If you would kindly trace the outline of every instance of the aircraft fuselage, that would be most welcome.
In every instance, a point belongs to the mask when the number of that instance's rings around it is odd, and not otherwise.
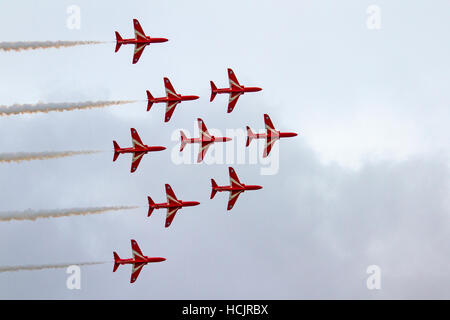
[[[243,94],[247,92],[257,92],[262,90],[262,88],[256,87],[249,87],[241,86],[241,88],[218,88],[212,91],[219,94],[224,93],[230,93],[228,94],[235,93],[241,93]]]
[[[256,185],[246,185],[242,184],[242,187],[223,186],[212,187],[214,188],[212,189],[218,192],[229,191],[229,192],[236,191],[256,190],[262,189],[262,186]]]
[[[162,262],[166,260],[166,258],[160,257],[148,257],[146,255],[144,259],[119,259],[115,261],[115,263],[120,264],[133,264],[142,263],[146,264],[149,263]]]
[[[139,153],[143,152],[145,153],[157,151],[162,151],[166,149],[166,147],[160,146],[147,146],[147,145],[143,148],[133,148],[135,147],[127,148],[120,148],[115,150],[115,152],[120,153]]]
[[[134,38],[117,40],[117,43],[120,44],[143,44],[148,45],[152,43],[161,43],[166,42],[169,40],[165,38],[156,38],[146,37],[146,40],[136,39]]]
[[[297,133],[291,132],[282,132],[278,131],[277,130],[278,134],[269,134],[269,135],[266,133],[256,133],[251,137],[254,138],[259,139],[263,138],[267,138],[268,136],[272,138],[284,138],[293,137],[297,136]]]
[[[154,209],[169,208],[186,207],[195,206],[200,204],[200,202],[194,201],[183,201],[179,200],[178,199],[179,203],[156,203],[151,205],[150,207]]]
[[[199,96],[191,95],[179,95],[178,98],[174,97],[159,97],[151,99],[149,99],[147,100],[153,103],[164,103],[178,101],[186,101],[195,100],[199,98]]]
[[[218,137],[212,136],[211,139],[197,138],[188,138],[184,140],[186,144],[187,143],[208,143],[221,142],[225,142],[230,141],[233,139],[226,137]]]

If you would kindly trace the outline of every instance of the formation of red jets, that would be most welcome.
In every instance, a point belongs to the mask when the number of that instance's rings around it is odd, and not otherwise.
[[[184,101],[196,100],[200,97],[193,95],[182,95],[176,92],[169,79],[164,77],[166,96],[155,98],[147,89],[147,111],[151,110],[153,104],[166,103],[164,122],[169,122],[178,104]],[[185,201],[178,199],[170,185],[166,183],[165,188],[167,202],[156,203],[148,195],[148,218],[155,209],[167,209],[165,224],[166,229],[171,225],[177,212],[184,207],[196,206],[201,203],[194,201]],[[211,89],[210,101],[212,102],[217,94],[229,94],[227,113],[231,113],[234,109],[240,96],[248,92],[257,92],[263,90],[258,87],[247,87],[240,84],[233,70],[228,68],[229,88],[217,88],[213,81],[210,81]],[[162,146],[149,146],[144,144],[135,129],[131,128],[132,148],[121,148],[117,142],[113,140],[114,152],[113,161],[116,161],[121,153],[132,153],[131,173],[136,171],[143,156],[149,152],[161,151],[167,149]],[[229,198],[226,210],[232,210],[240,194],[246,191],[263,189],[258,185],[247,185],[241,182],[233,168],[229,167],[230,186],[220,186],[211,178],[211,199],[213,199],[217,192],[229,192]],[[183,131],[180,131],[181,139],[180,151],[181,153],[187,144],[199,144],[198,163],[202,162],[206,155],[208,149],[213,143],[233,140],[227,137],[216,137],[210,134],[203,120],[198,117],[197,121],[200,134],[199,138],[188,138]],[[115,53],[119,50],[122,44],[135,44],[132,64],[138,62],[146,46],[152,43],[161,43],[169,40],[165,38],[154,38],[146,36],[138,20],[134,18],[133,23],[136,38],[128,39],[123,39],[116,30],[116,44]],[[248,147],[253,139],[266,139],[263,157],[269,156],[274,143],[281,138],[295,137],[298,133],[288,132],[281,132],[276,130],[268,114],[264,114],[264,120],[266,133],[253,133],[249,126],[246,127],[247,131],[246,147]],[[143,255],[136,241],[131,239],[132,259],[122,259],[114,251],[114,273],[121,264],[132,264],[131,283],[135,282],[143,266],[149,263],[166,261],[161,257],[148,257]]]

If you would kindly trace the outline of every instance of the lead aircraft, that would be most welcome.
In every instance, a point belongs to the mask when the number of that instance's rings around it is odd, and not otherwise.
[[[264,118],[266,133],[253,133],[250,127],[247,125],[247,134],[246,147],[248,147],[253,139],[266,139],[266,143],[263,154],[263,157],[267,157],[270,153],[271,150],[274,143],[281,138],[293,137],[297,136],[297,133],[291,132],[281,132],[276,130],[268,114],[264,114]]]

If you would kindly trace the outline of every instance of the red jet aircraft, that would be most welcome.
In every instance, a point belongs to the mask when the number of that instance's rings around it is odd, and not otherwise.
[[[133,258],[129,259],[121,259],[116,252],[113,252],[114,260],[114,265],[113,272],[115,272],[121,264],[132,264],[132,271],[131,276],[130,283],[134,283],[138,277],[140,272],[144,266],[148,263],[161,262],[167,259],[160,257],[148,257],[143,255],[136,241],[131,239],[131,245]]]
[[[231,138],[223,137],[217,137],[213,136],[208,132],[207,128],[202,119],[198,118],[197,120],[200,134],[200,138],[187,138],[183,131],[180,131],[181,139],[180,152],[182,152],[187,143],[188,144],[198,143],[201,144],[199,150],[197,162],[199,163],[203,160],[210,145],[216,142],[226,142],[232,140]]]
[[[266,130],[266,133],[253,133],[249,126],[247,126],[247,132],[248,136],[247,137],[246,146],[248,147],[253,139],[259,139],[266,138],[266,145],[264,150],[263,157],[267,157],[271,150],[274,143],[281,138],[284,138],[297,136],[297,133],[289,132],[282,132],[275,130],[274,126],[270,118],[267,114],[264,114],[264,118]]]
[[[238,100],[239,96],[247,92],[255,92],[263,90],[257,87],[245,87],[242,85],[240,85],[232,69],[228,68],[228,73],[230,88],[217,88],[213,81],[210,81],[211,87],[211,96],[210,101],[212,102],[217,94],[227,93],[230,94],[229,98],[229,102],[227,112],[230,113],[232,112]]]
[[[115,31],[116,39],[116,43],[115,52],[118,52],[122,44],[135,44],[133,59],[132,63],[135,64],[137,63],[144,50],[146,46],[152,43],[160,43],[169,41],[165,38],[151,38],[150,36],[146,36],[138,20],[133,18],[133,23],[135,35],[135,38],[123,39],[117,31]]]
[[[150,146],[143,144],[135,128],[131,128],[131,135],[133,147],[129,148],[121,148],[116,141],[113,141],[114,149],[114,154],[113,161],[115,161],[121,153],[133,153],[133,156],[131,166],[131,173],[136,171],[142,158],[145,154],[149,152],[160,151],[167,149],[162,146]]]
[[[148,217],[150,217],[154,209],[167,208],[167,212],[165,226],[167,229],[171,224],[178,210],[183,207],[196,206],[200,204],[200,202],[192,201],[184,201],[177,199],[170,185],[166,184],[165,186],[167,199],[167,203],[156,203],[152,200],[150,196],[148,196],[149,209],[148,212]]]
[[[154,103],[166,103],[165,122],[168,122],[171,118],[177,104],[183,101],[194,100],[198,99],[200,97],[193,95],[188,95],[184,96],[177,93],[173,87],[169,79],[165,77],[164,80],[165,89],[166,93],[166,97],[154,98],[151,94],[149,90],[147,90],[147,101],[148,99],[147,111],[149,111]]]
[[[227,210],[231,210],[236,202],[240,194],[248,190],[257,190],[262,189],[262,186],[254,185],[246,185],[240,182],[238,178],[236,173],[232,167],[229,167],[230,186],[218,186],[214,179],[211,179],[212,189],[210,199],[213,199],[216,193],[226,191],[230,192]]]

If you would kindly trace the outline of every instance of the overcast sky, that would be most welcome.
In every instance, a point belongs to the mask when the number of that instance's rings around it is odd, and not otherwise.
[[[139,205],[138,209],[87,216],[0,223],[0,266],[63,263],[112,260],[112,250],[125,259],[131,256],[130,239],[136,239],[145,255],[166,257],[168,261],[145,266],[136,283],[130,284],[130,266],[122,266],[112,274],[113,263],[82,267],[82,290],[67,290],[65,269],[0,273],[0,299],[106,299],[279,299],[342,298],[347,299],[450,298],[450,188],[449,155],[450,83],[449,1],[425,1],[229,1],[225,4],[213,1],[46,1],[0,1],[0,41],[90,40],[109,41],[104,44],[67,48],[0,53],[0,104],[136,99],[144,101],[147,88],[155,96],[164,96],[163,77],[168,76],[179,93],[199,95],[201,99],[179,104],[169,124],[163,122],[164,105],[156,105],[147,114],[145,101],[102,109],[0,117],[0,153],[34,151],[99,150],[103,153],[51,160],[0,164],[0,212],[11,211],[123,205]],[[228,194],[220,193],[210,201],[210,177],[222,185],[229,183],[227,164],[176,165],[170,156],[179,143],[171,139],[182,127],[194,136],[197,116],[203,118],[208,127],[222,130],[250,127],[263,130],[263,114],[268,112],[278,130],[299,132],[299,136],[279,141],[279,169],[276,175],[260,175],[261,163],[232,165],[243,183],[263,185],[263,189],[242,194],[232,211],[226,212]],[[133,47],[124,46],[114,54],[114,30],[124,37],[133,37],[132,18],[138,18],[147,35],[168,38],[170,42],[148,46],[137,65],[131,64]],[[112,139],[124,147],[131,146],[130,127],[136,128],[145,144],[166,146],[168,150],[144,156],[136,173],[130,174],[130,155],[122,155],[113,163]],[[263,87],[263,91],[242,96],[232,114],[226,114],[228,97],[220,95],[210,104],[210,79],[220,87],[228,86],[226,68],[232,67],[242,85]],[[159,203],[165,201],[164,184],[169,182],[179,199],[202,202],[199,206],[180,210],[169,229],[164,229],[165,210],[159,210],[147,219],[147,194]],[[381,290],[366,289],[366,268],[372,264],[381,268]],[[368,5],[377,5],[381,10],[381,30],[369,30],[366,25]],[[77,5],[81,10],[81,29],[67,29],[68,6]]]

